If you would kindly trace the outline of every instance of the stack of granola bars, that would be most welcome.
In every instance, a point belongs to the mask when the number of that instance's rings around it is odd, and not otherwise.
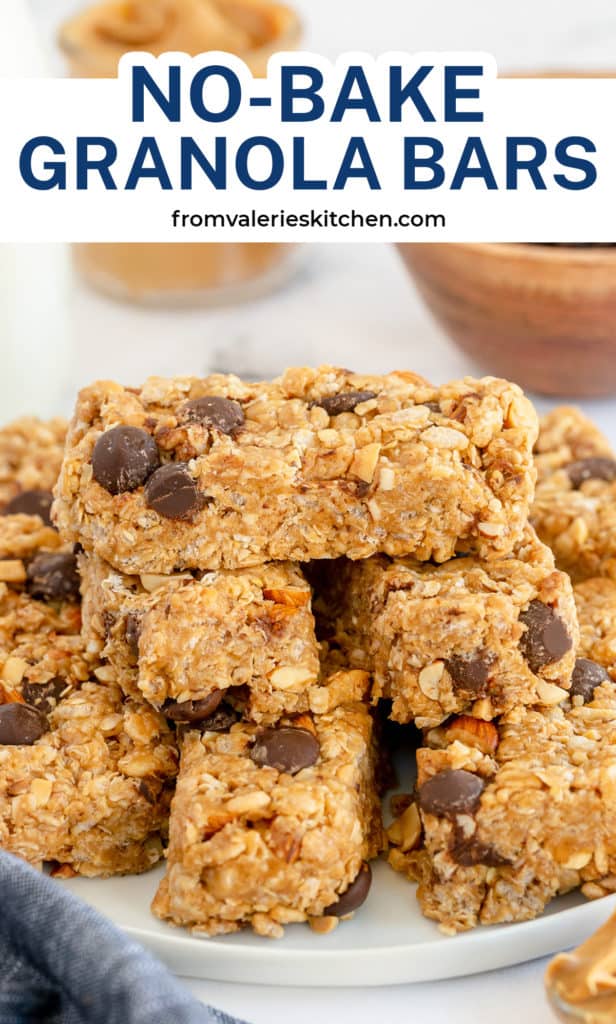
[[[81,391],[64,446],[63,424],[22,420],[0,434],[0,845],[61,875],[136,873],[167,857],[166,873],[152,906],[158,916],[210,935],[250,925],[261,935],[279,936],[287,923],[308,920],[315,931],[328,932],[362,905],[370,889],[370,861],[385,848],[379,796],[388,752],[378,715],[421,730],[416,791],[396,802],[397,818],[388,830],[390,864],[418,882],[421,908],[447,931],[539,914],[550,897],[579,885],[589,897],[611,891],[616,825],[616,695],[610,674],[616,661],[616,587],[608,526],[616,500],[616,463],[606,441],[572,409],[549,415],[538,438],[535,411],[516,386],[490,377],[434,387],[410,372],[370,377],[324,366],[290,370],[274,382],[250,384],[233,377],[150,379],[139,390],[104,381]],[[59,469],[53,512],[49,493]]]

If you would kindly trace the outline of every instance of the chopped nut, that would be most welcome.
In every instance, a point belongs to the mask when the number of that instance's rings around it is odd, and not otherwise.
[[[289,622],[297,612],[297,607],[287,604],[280,604],[276,603],[268,606],[266,614],[270,624],[273,629],[283,628],[285,624]]]
[[[416,882],[421,881],[423,875],[422,864],[426,852],[420,849],[405,853],[400,849],[396,847],[392,847],[389,851],[388,856],[388,862],[393,869],[403,874],[410,880]]]
[[[600,898],[606,895],[605,890],[597,883],[589,882],[582,885],[581,890],[582,894],[588,899],[592,900]]]
[[[263,588],[263,596],[266,600],[270,600],[278,604],[295,608],[300,607],[308,603],[310,599],[310,595],[308,591],[297,588],[288,588],[284,589],[270,588]]]
[[[381,512],[378,503],[374,499],[370,499],[367,503],[368,509],[372,518],[376,522],[381,519]]]
[[[457,449],[461,450],[468,447],[469,441],[468,437],[461,431],[456,430],[452,428],[439,426],[431,426],[422,432],[421,437],[422,441],[432,446],[449,449]]]
[[[269,678],[272,685],[278,689],[284,690],[291,689],[305,685],[313,680],[313,673],[308,669],[292,666],[283,666],[274,670]]]
[[[270,915],[273,920],[281,924],[305,922],[306,918],[305,913],[301,910],[286,906],[279,905],[270,911]]]
[[[444,663],[441,659],[425,667],[419,672],[418,681],[419,687],[424,695],[429,699],[434,700],[438,700],[439,692],[439,683],[443,675],[444,669]]]
[[[137,778],[141,779],[156,774],[156,765],[153,761],[152,755],[148,751],[140,752],[138,750],[131,754],[128,754],[118,760],[118,769],[123,773],[131,778]]]
[[[209,838],[219,831],[232,820],[232,815],[226,812],[221,811],[219,812],[214,812],[208,816],[206,824],[202,833],[202,839]]]
[[[389,850],[387,860],[391,867],[396,871],[405,874],[407,869],[407,860],[402,851],[399,848],[395,847]]]
[[[13,703],[26,703],[22,694],[19,690],[11,688],[7,685],[0,682],[0,704]]]
[[[390,491],[394,489],[395,485],[395,473],[392,467],[384,466],[386,467],[381,468],[379,475],[379,489],[382,491]]]
[[[261,810],[270,804],[270,796],[266,793],[262,791],[253,792],[239,795],[228,800],[225,806],[230,813],[239,815]]]
[[[167,575],[151,573],[149,574],[142,574],[140,577],[141,583],[145,590],[149,592],[153,592],[161,587],[173,582],[180,580],[192,580],[193,576],[189,573],[178,573],[171,575]]]
[[[494,718],[494,707],[490,698],[488,697],[484,697],[474,702],[472,706],[472,715],[477,718],[489,721]]]
[[[404,852],[414,849],[419,845],[422,832],[421,822],[418,809],[416,803],[412,803],[406,809],[399,818],[394,821],[387,831],[387,835],[390,841]]]
[[[294,726],[298,728],[302,728],[310,732],[315,736],[317,735],[312,715],[306,713],[302,713],[293,717],[292,721]]]
[[[30,787],[30,791],[35,800],[36,804],[41,807],[46,805],[50,798],[53,788],[53,784],[51,780],[44,778],[34,778]]]
[[[592,856],[592,851],[580,851],[580,852],[571,856],[564,862],[563,866],[568,869],[575,870],[580,870],[588,864]]]
[[[448,742],[457,741],[477,748],[486,754],[491,754],[496,750],[499,740],[498,732],[493,722],[463,715],[455,718],[446,728],[446,735]]]
[[[107,683],[113,683],[116,677],[113,668],[109,664],[103,665],[94,670],[94,675],[100,682]]]
[[[332,448],[337,447],[341,440],[340,434],[334,428],[327,428],[318,431],[318,439],[324,446]]]
[[[2,680],[11,686],[19,685],[22,681],[25,673],[28,668],[28,663],[22,658],[12,656],[7,658],[2,669]]]
[[[536,687],[537,695],[542,704],[549,706],[558,704],[569,695],[566,690],[554,684],[549,683],[542,679],[538,679]]]
[[[490,537],[496,537],[501,535],[504,531],[504,527],[502,524],[498,524],[487,522],[479,522],[477,527],[479,532],[484,535]]]
[[[356,451],[351,463],[350,473],[367,483],[372,482],[382,446],[378,443],[371,443]]]
[[[14,560],[10,559],[0,560],[0,582],[12,583],[25,582],[27,577],[25,567],[23,561],[19,559]]]
[[[449,742],[446,729],[441,726],[437,726],[428,730],[424,736],[424,742],[426,746],[435,749],[445,749]]]
[[[308,920],[311,930],[318,934],[328,934],[335,930],[339,922],[339,918],[334,916],[324,916],[320,917],[310,917]]]
[[[283,927],[272,919],[270,915],[263,913],[255,913],[252,918],[252,925],[256,934],[271,938],[282,938],[284,933]],[[209,928],[207,931],[210,934]]]

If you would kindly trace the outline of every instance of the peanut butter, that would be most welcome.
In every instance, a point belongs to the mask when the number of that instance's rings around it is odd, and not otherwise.
[[[129,0],[94,4],[64,25],[59,39],[73,77],[116,77],[119,59],[125,53],[137,49],[157,55],[174,50],[194,55],[209,50],[221,50],[241,56],[255,76],[265,77],[268,60],[275,51],[297,48],[300,35],[299,21],[293,11],[284,5],[263,0]],[[92,285],[117,297],[146,302],[235,300],[270,287],[281,278],[292,246],[268,243],[88,243],[73,247],[77,268]]]
[[[163,52],[176,51],[195,55],[208,50],[221,50],[236,54],[244,59],[255,75],[265,76],[268,57],[278,49],[294,48],[298,43],[299,27],[295,14],[283,5],[262,0],[127,0],[95,4],[65,24],[61,34],[61,45],[70,62],[72,74],[79,77],[112,77],[116,75],[118,62],[123,54],[132,50],[143,50],[159,56]]]
[[[616,913],[594,935],[570,953],[562,953],[553,959],[547,969],[545,981],[549,999],[561,1020],[568,1021],[578,1020],[593,1024],[608,1024],[616,1019]]]

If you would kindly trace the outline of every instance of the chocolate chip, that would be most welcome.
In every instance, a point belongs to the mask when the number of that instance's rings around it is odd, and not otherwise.
[[[145,488],[145,499],[147,506],[166,518],[173,520],[187,519],[203,507],[205,500],[204,496],[199,492],[196,482],[191,476],[185,463],[168,463],[156,470],[149,479]]]
[[[559,660],[572,646],[572,640],[563,621],[553,608],[537,600],[533,600],[526,611],[520,614],[519,619],[527,628],[520,640],[521,650],[532,671],[537,672],[542,668]]]
[[[31,745],[49,730],[49,724],[46,717],[40,710],[27,704],[15,703],[8,703],[0,706],[0,745]]]
[[[316,400],[313,404],[322,407],[331,416],[335,416],[341,413],[353,411],[357,405],[377,397],[376,393],[371,391],[351,391],[329,396]]]
[[[420,807],[424,812],[440,816],[452,817],[458,814],[468,814],[473,812],[479,804],[480,797],[484,787],[484,782],[479,776],[462,769],[449,769],[438,773],[424,783],[419,790],[419,799]]]
[[[187,723],[201,722],[206,719],[216,711],[222,700],[223,690],[214,690],[211,694],[200,700],[190,700],[181,702],[173,701],[167,701],[163,707],[163,713],[174,722]]]
[[[492,845],[484,843],[475,836],[465,837],[461,829],[456,826],[453,839],[450,848],[450,853],[454,861],[461,866],[469,867],[481,864],[487,867],[498,867],[511,863],[508,859],[502,856]]]
[[[202,731],[215,732],[228,732],[231,727],[239,720],[239,713],[229,705],[223,702],[213,714],[201,723]]]
[[[330,916],[343,917],[357,910],[365,901],[370,890],[372,879],[372,872],[369,864],[364,861],[358,874],[354,880],[340,897],[323,911],[323,916]]]
[[[611,677],[604,667],[586,658],[578,658],[575,663],[572,676],[570,692],[571,696],[581,696],[585,704],[592,700],[595,688],[602,683],[607,681],[611,681]]]
[[[24,682],[22,688],[22,695],[27,704],[35,707],[46,715],[52,712],[70,687],[67,681],[61,677],[57,676],[44,683],[35,683],[28,681]]]
[[[155,805],[161,790],[162,784],[160,780],[153,776],[143,778],[139,781],[138,790],[141,796],[151,805]]]
[[[134,657],[138,657],[139,653],[139,641],[142,625],[142,615],[136,612],[131,612],[126,615],[125,622],[125,641]]]
[[[306,729],[282,726],[265,729],[257,738],[251,750],[251,758],[258,766],[268,766],[276,769],[281,772],[293,774],[316,763],[320,753],[320,744],[314,735]]]
[[[486,696],[491,665],[494,659],[491,655],[484,651],[478,651],[468,656],[454,656],[444,662],[450,675],[455,689],[465,691],[475,697]]]
[[[420,403],[428,408],[431,412],[436,413],[441,413],[441,407],[439,402],[433,401],[426,401],[428,402]]]
[[[567,473],[574,488],[579,488],[583,482],[591,479],[595,479],[610,482],[616,480],[616,460],[608,457],[590,457],[585,459],[574,461],[565,467]]]
[[[100,435],[95,445],[92,458],[93,478],[112,495],[134,490],[143,484],[157,468],[160,463],[157,445],[151,435],[144,430],[133,426],[117,426]]]
[[[182,407],[180,411],[182,420],[189,422],[200,422],[225,434],[230,435],[239,429],[244,423],[245,419],[243,410],[240,404],[233,400],[217,396],[204,396],[204,397],[188,401]]]
[[[30,515],[38,515],[47,526],[52,525],[51,518],[51,507],[53,500],[53,496],[51,492],[46,490],[33,489],[31,490],[26,490],[15,496],[5,507],[2,513],[4,515],[15,515],[19,514]]]
[[[78,600],[80,582],[77,567],[77,561],[75,555],[71,552],[59,552],[49,553],[45,552],[38,555],[27,565],[27,590],[33,598],[44,600],[65,599]]]

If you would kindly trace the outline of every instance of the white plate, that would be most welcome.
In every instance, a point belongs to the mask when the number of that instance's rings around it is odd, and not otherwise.
[[[75,879],[62,883],[112,920],[127,933],[147,947],[178,974],[219,981],[291,986],[370,986],[423,981],[466,975],[515,964],[562,950],[580,942],[601,924],[615,907],[616,895],[588,903],[578,893],[557,899],[543,916],[535,921],[479,929],[453,937],[442,936],[434,923],[422,918],[415,900],[414,887],[384,863],[373,864],[374,880],[368,900],[353,921],[343,922],[331,935],[317,936],[305,925],[289,925],[282,940],[269,940],[246,932],[218,938],[198,938],[160,922],[150,914],[149,905],[163,872],[162,867],[146,875],[107,880]]]

